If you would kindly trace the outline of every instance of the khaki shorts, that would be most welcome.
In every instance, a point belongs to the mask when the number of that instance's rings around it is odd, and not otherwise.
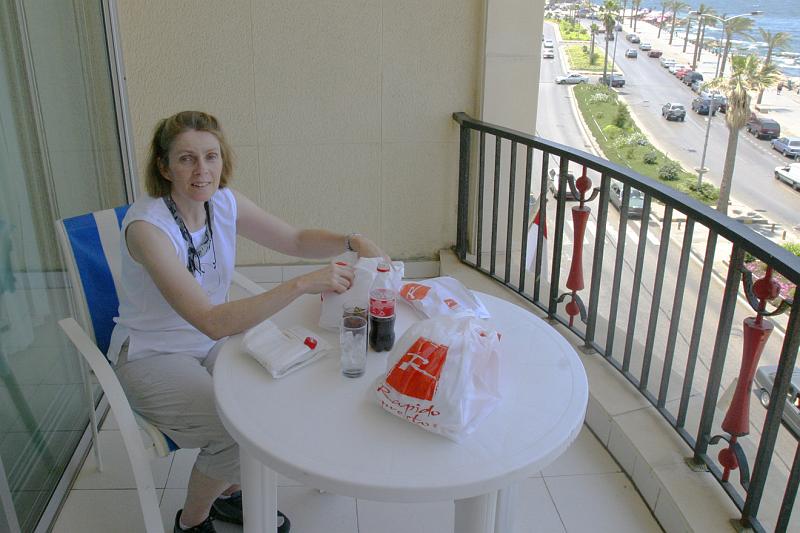
[[[234,483],[240,483],[239,449],[236,443],[223,426],[216,409],[212,380],[213,364],[222,344],[220,340],[203,360],[191,355],[179,353],[157,355],[127,362],[127,342],[123,345],[116,368],[116,372],[132,408],[141,416],[167,435],[181,448],[201,448],[194,465],[200,472],[213,479]]]

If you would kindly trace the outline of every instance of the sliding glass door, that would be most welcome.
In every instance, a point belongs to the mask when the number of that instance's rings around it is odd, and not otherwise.
[[[56,321],[71,313],[53,225],[53,220],[126,203],[126,187],[106,41],[104,3],[100,0],[0,0],[0,529],[32,531],[38,523],[87,426],[89,412],[78,359],[57,327]]]

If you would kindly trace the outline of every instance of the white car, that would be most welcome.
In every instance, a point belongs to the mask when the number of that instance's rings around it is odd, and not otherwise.
[[[649,42],[641,42],[639,46],[639,49],[642,51],[650,51],[652,48],[652,44]]]
[[[660,60],[660,63],[662,67],[667,68],[675,64],[677,60],[670,58],[669,58],[662,56]]]
[[[668,69],[670,73],[674,74],[679,70],[688,68],[688,66],[684,64],[674,63],[668,67]]]
[[[554,51],[551,49],[544,49],[542,53],[542,57],[548,59],[553,59],[554,57]]]
[[[587,76],[576,73],[569,73],[564,76],[559,76],[555,78],[555,84],[573,84],[588,83],[589,79]]]
[[[775,167],[774,176],[778,181],[783,181],[795,189],[800,190],[800,163],[795,163],[785,166]]]
[[[546,48],[552,48],[554,47],[554,43],[553,40],[547,39],[546,38],[543,42],[543,47]]]

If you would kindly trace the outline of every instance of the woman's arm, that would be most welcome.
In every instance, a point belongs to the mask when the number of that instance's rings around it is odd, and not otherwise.
[[[166,300],[178,314],[207,336],[215,340],[241,332],[263,321],[282,309],[302,294],[315,294],[328,291],[343,292],[350,287],[354,275],[352,267],[331,264],[318,270],[283,283],[268,292],[247,298],[216,305],[210,302],[205,292],[174,253],[174,248],[164,232],[148,222],[136,221],[128,226],[125,237],[127,245],[133,259],[143,265]]]
[[[346,252],[346,235],[322,229],[297,229],[284,221],[266,212],[242,194],[233,190],[237,203],[237,233],[263,246],[291,256],[307,258],[327,258]],[[372,240],[358,234],[349,241],[353,249],[362,257],[388,257]]]

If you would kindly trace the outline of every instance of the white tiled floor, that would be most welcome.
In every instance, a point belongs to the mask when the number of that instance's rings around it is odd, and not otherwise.
[[[515,533],[530,532],[657,532],[661,529],[631,482],[593,434],[585,426],[577,440],[567,452],[540,473],[524,481],[519,488]],[[357,499],[317,491],[281,477],[279,482],[278,505],[292,519],[292,533],[438,533],[453,531],[453,502],[434,502],[423,504],[395,504]],[[132,475],[116,426],[110,416],[101,433],[101,448],[106,466],[103,474],[96,471],[93,455],[89,456],[52,530],[57,533],[140,532],[142,521]],[[167,458],[154,461],[153,470],[161,502],[161,510],[165,526],[170,532],[176,511],[182,506],[187,479],[196,451],[182,450]],[[215,527],[221,532],[241,531],[239,527],[217,522]]]

